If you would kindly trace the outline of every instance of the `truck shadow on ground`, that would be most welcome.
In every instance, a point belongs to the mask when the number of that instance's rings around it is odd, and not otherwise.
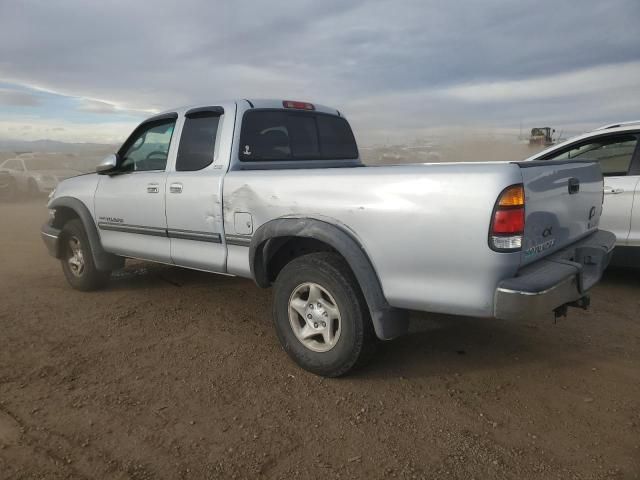
[[[220,284],[226,285],[240,283],[251,285],[257,289],[258,287],[248,280],[234,277],[192,270],[184,268],[140,261],[128,261],[125,269],[113,272],[108,289],[113,290],[144,289],[159,287],[164,287],[168,284],[178,288],[209,285],[213,287]]]
[[[540,361],[553,346],[549,346],[540,334],[543,330],[554,326],[551,318],[534,322],[520,323],[508,322],[492,319],[461,317],[420,313],[412,313],[410,330],[408,334],[389,342],[381,342],[376,358],[363,372],[366,377],[386,377],[393,375],[411,378],[499,368]]]
[[[381,342],[374,360],[353,378],[387,378],[391,376],[421,377],[477,370],[497,369],[530,363],[551,362],[558,368],[580,362],[586,346],[575,335],[583,326],[583,311],[571,310],[568,318],[555,322],[552,314],[540,319],[523,321],[505,321],[494,319],[462,317],[418,312],[411,312],[411,325],[409,334],[389,342]],[[232,312],[236,301],[240,307],[252,309],[252,303],[256,302],[254,322],[264,322],[264,318],[258,313],[265,306],[257,304],[272,296],[248,280],[142,262],[132,262],[123,270],[114,274],[109,290],[131,290],[176,287],[184,290],[181,295],[198,297],[209,289],[224,290],[227,306]],[[632,270],[617,269],[607,271],[602,281],[603,286],[640,285],[638,275]],[[245,343],[253,339],[237,339]]]
[[[618,266],[613,267],[609,267],[605,272],[601,280],[601,285],[605,285],[614,287],[623,286],[631,286],[640,287],[640,269],[636,268],[629,268]]]

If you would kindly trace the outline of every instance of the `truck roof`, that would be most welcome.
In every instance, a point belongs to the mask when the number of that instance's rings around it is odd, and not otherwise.
[[[209,102],[194,104],[168,109],[158,114],[161,115],[175,112],[181,114],[193,108],[197,108],[207,106],[224,106],[234,103],[238,105],[244,104],[246,107],[253,108],[267,108],[282,109],[284,101],[291,101],[291,99],[274,99],[251,98],[247,99],[239,99],[213,100]],[[314,106],[314,111],[342,116],[340,112],[337,109],[313,102],[309,102]]]

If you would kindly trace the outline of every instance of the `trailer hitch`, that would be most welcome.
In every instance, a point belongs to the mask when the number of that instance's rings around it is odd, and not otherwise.
[[[590,295],[586,295],[575,301],[567,303],[558,307],[554,311],[554,324],[560,317],[566,317],[568,312],[568,307],[579,308],[586,311],[590,305]]]

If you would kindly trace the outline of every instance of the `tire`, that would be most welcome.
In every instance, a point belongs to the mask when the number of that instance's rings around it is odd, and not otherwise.
[[[17,196],[17,191],[15,183],[15,180],[11,179],[7,179],[6,183],[0,190],[0,199],[8,201],[15,201]]]
[[[337,253],[319,252],[299,257],[291,261],[280,272],[274,285],[273,318],[278,339],[286,352],[300,367],[317,375],[328,377],[338,377],[366,363],[374,353],[377,341],[366,303],[355,278],[345,261]],[[317,301],[311,301],[312,288]],[[323,325],[323,318],[327,320],[325,329]],[[320,334],[314,331],[319,328]]]
[[[98,270],[95,265],[90,245],[82,223],[79,219],[74,219],[67,222],[62,229],[60,237],[62,253],[61,262],[64,274],[69,284],[75,289],[83,291],[90,291],[99,289],[105,286],[108,282],[111,272]]]
[[[27,188],[28,186],[27,194],[29,198],[34,198],[38,197],[42,194],[41,193],[37,184],[35,180],[29,178]]]

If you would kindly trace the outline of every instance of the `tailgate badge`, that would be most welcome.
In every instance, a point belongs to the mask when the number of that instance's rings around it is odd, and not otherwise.
[[[526,257],[530,257],[542,253],[542,252],[551,248],[555,245],[555,239],[552,238],[542,243],[533,246],[527,249],[524,253]]]

